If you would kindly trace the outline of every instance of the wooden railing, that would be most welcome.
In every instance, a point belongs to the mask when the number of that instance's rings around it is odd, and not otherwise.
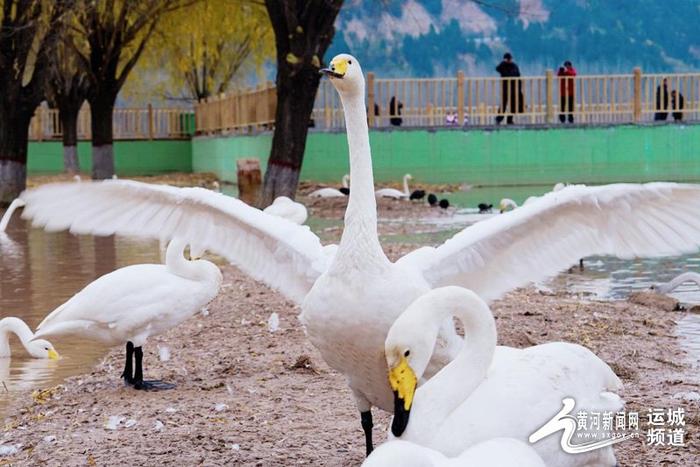
[[[128,140],[133,139],[185,139],[191,137],[195,132],[194,114],[191,110],[175,108],[155,108],[149,105],[145,108],[115,108],[113,115],[113,129],[114,139]],[[29,138],[36,141],[62,139],[62,130],[57,109],[50,109],[45,105],[38,107],[31,122]],[[91,140],[91,123],[89,106],[85,105],[78,114],[78,140]]]
[[[274,123],[277,98],[274,84],[269,82],[252,89],[246,89],[206,99],[195,106],[196,124],[197,133],[202,134],[227,133],[237,133],[255,131],[262,129],[270,129]]]
[[[550,69],[542,76],[527,76],[518,78],[468,77],[459,71],[455,77],[420,79],[409,78],[391,79],[377,79],[373,73],[367,73],[367,97],[368,121],[371,127],[389,127],[399,124],[404,127],[471,126],[493,125],[499,121],[505,124],[510,120],[519,125],[543,125],[573,122],[577,124],[618,124],[652,122],[665,115],[666,120],[700,121],[700,73],[674,74],[642,74],[638,68],[627,74],[603,75],[583,75],[572,78],[560,78]],[[272,128],[276,101],[274,85],[269,83],[259,88],[212,98],[196,106],[197,133],[253,132]],[[319,87],[310,124],[319,129],[336,129],[344,127],[344,119],[339,97],[329,80],[323,79]],[[680,99],[671,97],[673,89],[684,97],[682,108]],[[667,84],[667,100],[660,87],[665,77]],[[569,87],[573,88],[573,107],[568,96]],[[657,96],[660,92],[662,97],[657,106]],[[508,104],[504,110],[504,99]]]

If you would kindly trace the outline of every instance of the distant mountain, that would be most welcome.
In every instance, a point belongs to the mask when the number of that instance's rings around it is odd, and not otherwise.
[[[555,69],[565,60],[571,60],[581,74],[627,72],[639,65],[644,72],[669,72],[700,71],[700,0],[487,0],[476,2],[464,0],[347,0],[336,23],[336,35],[327,57],[348,51],[360,58],[365,71],[373,71],[384,77],[412,76],[423,77],[452,75],[461,69],[470,75],[493,75],[495,66],[506,50],[512,52],[524,75],[540,75],[548,68]]]

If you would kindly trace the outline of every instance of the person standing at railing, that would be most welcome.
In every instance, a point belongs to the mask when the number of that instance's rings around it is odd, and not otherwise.
[[[397,96],[392,96],[390,103],[390,121],[391,125],[396,126],[401,126],[402,122],[402,118],[400,116],[404,105],[395,97]]]
[[[501,114],[505,114],[509,112],[507,116],[507,124],[514,124],[513,118],[514,114],[524,112],[524,106],[521,80],[515,78],[521,77],[518,65],[514,62],[510,53],[504,53],[503,60],[495,69],[500,75],[502,79],[502,97]],[[503,120],[505,115],[498,115],[495,123],[500,124]]]
[[[671,91],[671,106],[673,118],[675,122],[681,121],[683,117],[684,99],[683,95],[678,92],[675,89]]]
[[[559,119],[561,123],[565,123],[568,116],[568,123],[574,123],[575,83],[576,70],[575,69],[570,61],[565,61],[563,66],[559,68],[557,75],[560,79],[560,110]]]
[[[664,78],[661,85],[657,86],[656,93],[656,111],[654,117],[654,121],[666,121],[668,114],[669,95],[667,83],[667,79]]]

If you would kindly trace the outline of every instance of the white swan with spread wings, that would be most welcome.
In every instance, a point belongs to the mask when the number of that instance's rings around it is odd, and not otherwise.
[[[331,366],[346,376],[360,411],[369,451],[371,447],[371,406],[393,411],[393,396],[386,377],[384,341],[391,324],[410,303],[429,289],[445,285],[461,285],[471,289],[488,302],[519,286],[550,277],[587,255],[604,254],[624,257],[673,255],[697,251],[700,241],[700,186],[669,183],[625,184],[592,187],[572,186],[549,194],[514,211],[471,225],[440,246],[421,248],[392,263],[384,254],[377,233],[377,215],[365,104],[364,76],[356,58],[343,53],[332,60],[330,69],[325,71],[340,94],[345,114],[350,155],[350,173],[353,184],[345,217],[345,227],[339,246],[322,246],[318,237],[307,228],[267,214],[236,199],[198,188],[178,188],[119,180],[90,183],[46,185],[23,193],[27,205],[22,215],[48,229],[107,235],[115,233],[169,239],[176,234],[224,257],[251,276],[276,289],[302,307],[301,317],[310,339]],[[445,322],[426,376],[433,374],[455,355],[461,344],[451,323]]]

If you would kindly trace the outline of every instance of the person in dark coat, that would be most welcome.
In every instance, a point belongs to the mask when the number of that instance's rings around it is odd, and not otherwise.
[[[664,78],[661,85],[657,86],[656,95],[656,112],[654,116],[654,121],[666,121],[668,114],[669,95],[667,83],[667,79]]]
[[[675,122],[681,121],[683,117],[684,99],[683,95],[675,90],[671,90],[671,108],[673,111],[672,115]]]
[[[575,88],[575,83],[574,78],[577,72],[570,61],[566,61],[563,66],[559,68],[557,75],[560,79],[560,111],[559,118],[561,123],[563,123],[568,119],[569,124],[574,122]]]
[[[402,111],[403,105],[395,96],[392,96],[390,103],[390,123],[395,126],[401,126],[402,122],[402,118],[400,116]]]
[[[502,80],[502,97],[501,114],[509,113],[507,120],[507,124],[513,124],[513,114],[524,112],[524,102],[522,90],[522,80],[511,79],[521,76],[517,64],[513,62],[511,53],[505,53],[503,59],[503,61],[495,68],[502,78],[511,78]],[[500,115],[496,117],[496,123],[499,124],[503,121],[504,115]]]

